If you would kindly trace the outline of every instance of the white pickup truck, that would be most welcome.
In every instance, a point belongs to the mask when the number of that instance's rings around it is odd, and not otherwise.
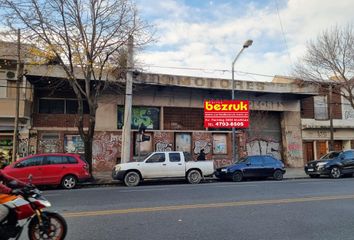
[[[119,180],[123,181],[126,186],[136,186],[145,179],[154,179],[177,178],[185,178],[190,184],[197,184],[206,176],[211,176],[214,172],[214,166],[213,161],[194,161],[189,153],[177,151],[169,151],[167,152],[153,152],[146,157],[136,162],[131,162],[118,164],[113,168],[112,175],[113,179]]]

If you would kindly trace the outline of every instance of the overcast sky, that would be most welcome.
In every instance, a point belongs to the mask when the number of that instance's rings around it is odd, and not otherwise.
[[[354,0],[259,0],[255,1],[235,0],[136,0],[142,18],[153,24],[156,32],[155,37],[156,41],[137,53],[138,67],[143,67],[144,71],[183,75],[231,78],[231,68],[232,62],[246,40],[253,39],[253,45],[244,51],[235,65],[235,79],[270,81],[274,75],[290,75],[294,63],[304,54],[307,41],[315,39],[317,35],[327,28],[337,25],[346,25],[354,22]]]

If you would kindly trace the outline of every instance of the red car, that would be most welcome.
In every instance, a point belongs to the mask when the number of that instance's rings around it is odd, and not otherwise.
[[[44,154],[38,154],[25,157],[20,159],[4,168],[4,172],[24,182],[29,182],[29,176],[32,176],[32,183],[36,185],[60,185],[66,189],[72,189],[80,182],[84,181],[90,178],[89,167],[86,161],[82,159],[79,154],[59,153],[46,153]]]

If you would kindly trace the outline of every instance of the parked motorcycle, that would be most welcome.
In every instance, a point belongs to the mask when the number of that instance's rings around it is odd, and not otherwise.
[[[62,240],[65,238],[67,231],[67,225],[65,219],[58,213],[47,211],[43,211],[43,209],[51,206],[50,202],[42,196],[40,191],[32,185],[28,185],[20,190],[18,195],[9,195],[1,194],[0,204],[3,204],[10,209],[9,217],[0,223],[0,240],[7,240],[12,238],[19,239],[25,225],[28,223],[28,239],[33,240],[45,239],[54,240]]]

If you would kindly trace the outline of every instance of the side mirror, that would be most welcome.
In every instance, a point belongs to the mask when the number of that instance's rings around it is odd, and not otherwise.
[[[249,166],[252,164],[249,162],[247,162],[246,165]]]

